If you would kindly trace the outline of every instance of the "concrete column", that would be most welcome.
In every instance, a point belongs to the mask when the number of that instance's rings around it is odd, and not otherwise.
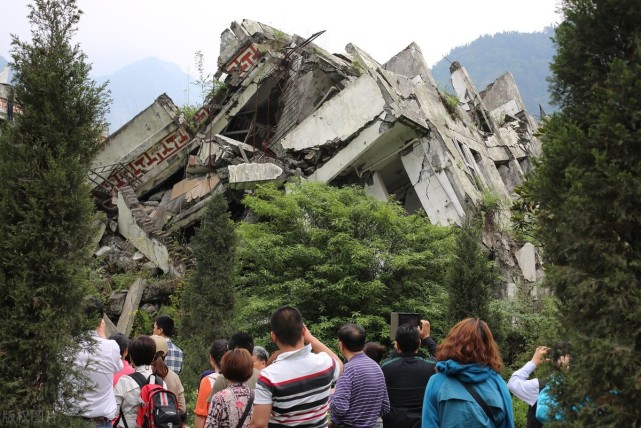
[[[134,323],[135,313],[138,309],[147,282],[143,279],[138,279],[132,284],[126,297],[122,312],[118,321],[117,330],[126,336],[129,336]]]
[[[382,201],[387,201],[389,197],[389,193],[384,182],[383,181],[381,175],[377,172],[372,173],[372,185],[365,184],[364,188],[366,193]]]

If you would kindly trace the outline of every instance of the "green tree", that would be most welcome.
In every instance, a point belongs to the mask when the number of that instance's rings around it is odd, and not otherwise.
[[[468,317],[477,317],[490,322],[490,303],[497,293],[500,279],[494,263],[488,256],[481,246],[481,235],[479,215],[468,214],[463,220],[456,236],[456,244],[454,256],[447,272],[446,282],[449,295],[448,312],[449,327],[454,325],[459,321]]]
[[[7,126],[0,139],[0,285],[0,393],[3,397],[0,410],[50,412],[54,401],[69,394],[63,381],[69,372],[64,356],[73,352],[72,337],[84,328],[80,302],[85,295],[91,254],[91,243],[94,232],[91,223],[93,208],[86,179],[91,160],[97,151],[108,101],[104,88],[89,78],[90,66],[80,48],[71,42],[81,13],[74,0],[36,0],[30,7],[29,20],[32,27],[32,42],[24,42],[13,36],[12,64],[15,101],[23,108],[12,126]],[[34,421],[22,421],[26,426]]]
[[[641,81],[641,9],[637,0],[565,0],[562,4],[563,22],[557,27],[555,39],[558,50],[551,67],[553,72],[551,83],[552,95],[562,110],[544,125],[543,154],[534,176],[528,184],[534,200],[540,203],[539,225],[546,256],[551,265],[547,272],[547,282],[560,300],[560,325],[573,343],[572,368],[565,374],[560,396],[566,416],[577,425],[620,426],[639,426],[641,421],[641,249]]]
[[[233,315],[235,310],[234,275],[235,248],[237,239],[234,226],[227,209],[227,203],[224,195],[219,193],[215,195],[206,208],[206,212],[199,228],[191,243],[196,261],[196,266],[182,293],[179,338],[186,355],[181,376],[187,384],[194,387],[200,373],[209,367],[208,350],[214,339],[229,337],[234,332]]]
[[[259,342],[268,340],[270,313],[280,305],[291,304],[299,308],[313,333],[329,344],[336,344],[336,330],[340,324],[354,320],[364,326],[368,333],[368,339],[389,343],[389,315],[391,311],[418,311],[433,323],[436,334],[443,331],[446,294],[443,285],[443,274],[452,250],[451,229],[430,224],[425,216],[407,215],[401,206],[391,202],[385,203],[366,195],[363,189],[353,187],[335,188],[319,183],[291,184],[285,193],[272,186],[259,187],[254,195],[245,197],[244,202],[259,219],[256,223],[242,223],[239,227],[239,290],[243,297],[238,312],[239,324],[252,333]]]

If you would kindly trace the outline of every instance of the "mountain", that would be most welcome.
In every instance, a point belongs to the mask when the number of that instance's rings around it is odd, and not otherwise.
[[[528,33],[508,32],[483,36],[464,46],[456,47],[432,68],[432,74],[440,88],[453,92],[450,80],[449,66],[451,62],[458,61],[468,72],[479,92],[505,72],[510,71],[514,77],[528,112],[539,116],[539,103],[548,114],[557,109],[550,105],[547,77],[551,75],[549,65],[555,53],[555,49],[551,39],[554,34],[554,28],[548,27],[543,32]]]
[[[165,93],[180,107],[186,104],[201,105],[200,88],[193,83],[193,79],[186,74],[175,64],[154,58],[148,58],[132,64],[112,74],[94,79],[101,83],[108,81],[108,88],[111,93],[112,102],[107,118],[110,133],[114,132],[153,102],[160,94]]]
[[[5,58],[0,55],[0,71],[6,66],[8,62]]]

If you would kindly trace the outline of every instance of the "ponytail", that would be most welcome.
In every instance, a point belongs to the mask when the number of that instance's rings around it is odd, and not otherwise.
[[[158,351],[155,355],[153,360],[151,364],[152,372],[155,376],[158,376],[164,379],[167,375],[169,370],[167,366],[164,361],[164,354],[162,351]]]

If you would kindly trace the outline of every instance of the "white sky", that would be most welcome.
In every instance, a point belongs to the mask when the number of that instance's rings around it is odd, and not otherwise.
[[[255,0],[217,2],[209,0],[76,0],[85,13],[81,18],[76,40],[93,64],[95,76],[109,74],[140,59],[154,57],[177,64],[185,71],[195,74],[194,53],[199,50],[203,52],[209,73],[215,71],[221,33],[234,20],[253,19],[275,27],[286,33],[306,37],[321,30],[327,31],[314,42],[331,53],[344,52],[345,45],[351,42],[367,52],[382,64],[413,41],[418,43],[428,64],[433,65],[453,48],[470,42],[482,35],[506,31],[534,32],[561,20],[556,11],[560,0],[435,0],[410,1],[406,0],[368,2],[325,0],[315,2]],[[0,9],[0,55],[9,59],[11,33],[25,40],[31,38],[27,17],[27,0],[3,0]]]

